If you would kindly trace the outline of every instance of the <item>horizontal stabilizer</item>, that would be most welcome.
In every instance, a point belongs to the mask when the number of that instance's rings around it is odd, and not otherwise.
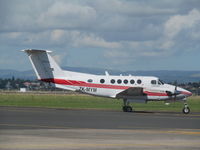
[[[21,51],[29,53],[34,52],[32,53],[37,52],[45,52],[49,53],[53,52],[49,50],[45,50],[33,49],[27,49],[25,50],[21,50]]]

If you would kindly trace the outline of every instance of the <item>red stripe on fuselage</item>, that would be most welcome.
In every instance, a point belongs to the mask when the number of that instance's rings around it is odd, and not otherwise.
[[[69,85],[73,85],[74,84],[69,81],[70,80],[57,79],[51,78],[47,78],[49,79],[41,79],[41,81],[54,83],[59,84]]]
[[[82,81],[69,80],[59,79],[50,78],[48,79],[41,79],[41,81],[50,82],[58,84],[67,85],[78,86],[89,87],[100,88],[115,89],[120,89],[125,90],[131,87],[129,86],[123,86],[113,85],[101,84],[97,84],[89,83]],[[167,93],[158,93],[154,92],[144,91],[144,93],[145,93],[149,96],[168,96]]]
[[[60,79],[49,78],[47,79],[41,79],[41,81],[48,82],[50,82],[58,84],[67,85],[80,86],[91,87],[102,88],[117,89],[127,89],[130,87],[128,86],[119,86],[115,85],[99,84],[87,83],[83,81],[68,80]]]
[[[154,92],[144,91],[144,93],[145,93],[149,96],[168,96],[167,93],[158,93]]]
[[[180,93],[186,95],[191,96],[193,94],[191,92],[187,92],[183,91]]]

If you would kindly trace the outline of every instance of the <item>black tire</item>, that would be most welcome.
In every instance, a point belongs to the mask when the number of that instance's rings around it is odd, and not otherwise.
[[[189,114],[190,112],[190,108],[188,107],[184,107],[182,111],[184,114]]]
[[[127,106],[127,112],[132,112],[132,107],[131,106]]]
[[[122,110],[123,108],[123,112],[127,112],[127,106],[123,106]]]

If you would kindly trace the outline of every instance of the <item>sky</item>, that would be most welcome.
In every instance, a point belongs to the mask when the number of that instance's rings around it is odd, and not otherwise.
[[[27,70],[32,69],[31,65],[26,55],[19,50],[26,49],[47,49],[53,51],[52,55],[61,66],[99,68],[127,71],[142,70],[200,70],[200,0],[0,0],[0,69],[4,69]]]

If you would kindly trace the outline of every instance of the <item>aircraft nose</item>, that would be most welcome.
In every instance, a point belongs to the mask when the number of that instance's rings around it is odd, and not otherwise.
[[[192,93],[190,91],[183,89],[181,90],[181,94],[183,94],[187,97],[192,96]]]

